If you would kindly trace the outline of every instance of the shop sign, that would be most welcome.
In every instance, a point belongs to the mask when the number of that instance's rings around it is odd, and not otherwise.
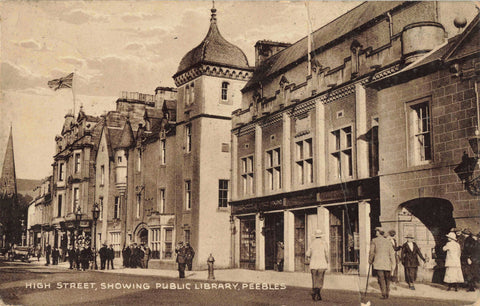
[[[275,209],[279,209],[283,208],[283,199],[281,198],[279,199],[274,199],[260,202],[259,205],[259,209],[263,211],[273,210]]]
[[[257,205],[254,203],[252,202],[244,204],[237,205],[233,205],[232,208],[232,213],[234,214],[238,214],[252,212],[256,212],[257,210]]]
[[[284,206],[290,207],[294,207],[306,205],[311,204],[316,202],[316,194],[312,192],[313,193],[303,193],[293,197],[289,198],[286,199],[286,205]]]

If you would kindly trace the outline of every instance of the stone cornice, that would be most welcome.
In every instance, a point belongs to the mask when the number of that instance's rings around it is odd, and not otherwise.
[[[251,77],[253,73],[251,69],[246,69],[231,67],[221,66],[210,64],[201,64],[179,75],[174,77],[175,85],[178,87],[202,75],[214,76],[219,77],[231,79],[248,81]]]

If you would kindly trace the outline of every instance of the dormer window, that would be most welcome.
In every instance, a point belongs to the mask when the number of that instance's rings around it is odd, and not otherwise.
[[[222,82],[221,97],[222,101],[227,101],[228,99],[228,91],[229,83],[227,82]]]

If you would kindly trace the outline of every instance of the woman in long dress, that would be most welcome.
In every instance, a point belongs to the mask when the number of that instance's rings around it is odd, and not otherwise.
[[[453,286],[456,292],[458,289],[458,283],[463,283],[464,280],[461,268],[460,255],[461,257],[461,251],[459,243],[457,241],[455,233],[451,232],[447,235],[448,241],[443,248],[444,251],[446,251],[446,258],[445,263],[446,271],[445,273],[444,282],[448,284],[448,292]]]
[[[322,238],[324,235],[321,230],[316,230],[314,235],[315,239],[313,240],[309,249],[306,254],[306,258],[310,258],[310,268],[312,276],[312,300],[321,300],[321,290],[323,286],[324,274],[328,267],[328,256],[326,244]]]

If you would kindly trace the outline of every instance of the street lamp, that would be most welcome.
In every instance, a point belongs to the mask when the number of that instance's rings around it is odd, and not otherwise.
[[[96,237],[96,233],[97,221],[99,217],[100,213],[100,209],[98,203],[95,203],[92,210],[92,215],[94,223],[94,244],[93,242],[94,248],[94,269],[97,270],[98,268],[97,263],[96,259],[97,261]]]
[[[82,216],[82,214],[80,206],[77,206],[75,213],[75,219],[76,221],[75,225],[75,229],[76,233],[74,237],[74,249],[76,246],[77,243],[78,245],[78,233],[80,224],[79,224],[81,220]]]

